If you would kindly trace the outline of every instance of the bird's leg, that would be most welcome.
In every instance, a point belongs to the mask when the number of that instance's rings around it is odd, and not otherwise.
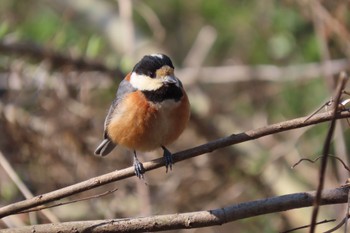
[[[136,153],[135,149],[134,152],[134,159],[133,163],[134,169],[136,176],[140,179],[144,179],[144,175],[143,174],[145,173],[144,168],[142,164],[138,159]]]
[[[165,161],[166,172],[168,172],[168,168],[170,168],[170,170],[172,170],[173,160],[173,156],[171,152],[164,146],[161,146],[164,152],[163,154]]]

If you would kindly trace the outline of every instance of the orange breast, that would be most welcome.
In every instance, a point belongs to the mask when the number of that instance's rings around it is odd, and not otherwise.
[[[122,104],[117,107],[107,128],[108,135],[114,142],[128,148],[140,151],[151,151],[163,145],[167,145],[177,139],[183,131],[189,119],[189,103],[186,94],[183,97],[181,101],[176,102],[172,100],[163,101],[162,103],[156,104],[148,102],[141,92],[134,92],[126,96]]]

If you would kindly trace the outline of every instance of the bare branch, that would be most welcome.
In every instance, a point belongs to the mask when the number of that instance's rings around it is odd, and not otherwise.
[[[302,162],[305,161],[309,161],[307,162],[313,163],[317,162],[321,157],[322,159],[322,156],[320,156],[314,159],[303,158],[301,159],[297,162],[291,167],[293,169]],[[336,156],[332,155],[329,154],[328,157],[334,158],[339,161],[348,172],[350,172],[350,169],[342,159]]]
[[[349,216],[347,216],[343,218],[342,221],[338,222],[340,223],[336,225],[336,226],[329,230],[324,232],[325,233],[330,233],[335,231],[340,228],[340,227],[346,223]]]
[[[331,120],[333,112],[329,111],[324,113],[316,114],[312,118],[305,122],[306,117],[303,117],[274,124],[240,133],[217,139],[202,145],[176,153],[174,155],[174,162],[178,162],[184,160],[207,153],[208,153],[221,148],[240,143],[253,140],[261,137],[285,131],[308,126]],[[54,201],[88,190],[113,182],[125,179],[134,176],[134,167],[129,167],[124,169],[105,174],[73,185],[44,194],[35,197],[30,199],[14,203],[0,208],[0,218],[17,213],[21,211],[45,204]],[[143,163],[145,171],[153,170],[164,166],[164,158],[159,158]],[[350,111],[344,110],[336,115],[337,119],[350,117]]]
[[[59,206],[66,205],[83,201],[99,198],[110,194],[113,193],[119,189],[117,188],[116,188],[112,190],[109,190],[105,192],[95,195],[82,198],[74,200],[58,203],[51,205],[47,206],[43,206],[30,209],[20,212],[21,213],[27,213],[35,211],[38,211],[50,208],[58,207]]]
[[[341,95],[346,83],[348,79],[348,77],[345,72],[342,72],[339,76],[338,87],[337,85],[334,101],[332,113],[332,117],[327,135],[325,141],[323,149],[323,154],[321,162],[321,166],[319,174],[319,182],[318,186],[312,214],[310,231],[311,233],[315,232],[316,226],[316,222],[320,203],[321,199],[321,195],[324,185],[326,166],[327,168],[328,157],[330,149],[330,146],[334,131],[337,118],[336,116],[338,112],[338,109]]]
[[[345,233],[349,231],[347,231],[348,223],[349,216],[350,204],[350,192],[348,192],[348,199],[346,211],[345,220],[345,224],[344,231]]]
[[[319,112],[324,108],[331,105],[333,101],[328,101],[325,103],[317,109],[312,113],[310,115],[305,121],[307,121],[312,117]]]
[[[316,192],[302,192],[247,202],[233,205],[218,209],[178,214],[158,215],[150,217],[105,220],[69,222],[58,224],[47,224],[8,229],[0,231],[3,233],[15,233],[34,232],[38,233],[69,232],[99,233],[118,232],[138,232],[159,231],[179,229],[183,229],[198,228],[217,225],[221,225],[230,222],[255,216],[311,206],[312,206],[315,198]],[[322,191],[321,202],[322,205],[343,203],[347,202],[349,186]]]
[[[287,233],[302,229],[307,228],[311,227],[310,226],[310,224],[309,224],[307,225],[306,225],[298,227],[282,232],[280,233]],[[329,220],[324,220],[316,223],[316,225],[324,224],[327,223],[336,221],[336,219],[333,219]]]
[[[33,198],[34,196],[27,186],[25,184],[20,178],[14,169],[3,154],[1,150],[0,152],[0,166],[2,166],[5,171],[18,188],[25,198],[30,199],[28,198]],[[45,210],[41,212],[50,222],[55,223],[59,222],[58,218],[50,211],[49,210]]]

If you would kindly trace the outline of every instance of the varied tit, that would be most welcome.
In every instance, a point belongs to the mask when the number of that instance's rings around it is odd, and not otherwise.
[[[136,151],[140,151],[145,152],[154,150],[160,147],[163,149],[163,155],[165,159],[166,173],[168,168],[172,169],[173,160],[172,155],[165,146],[176,140],[184,130],[189,120],[190,114],[190,106],[187,95],[183,88],[181,81],[175,76],[173,63],[168,56],[161,54],[145,55],[134,67],[131,73],[128,74],[120,84],[113,102],[106,117],[104,125],[104,139],[96,150],[94,154],[104,156],[111,152],[116,145],[121,145],[134,151],[134,165],[135,173],[139,178],[143,178],[144,168],[137,158]]]

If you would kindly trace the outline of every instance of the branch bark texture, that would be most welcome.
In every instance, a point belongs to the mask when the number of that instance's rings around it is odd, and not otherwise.
[[[59,232],[63,233],[76,232],[92,233],[131,232],[142,232],[197,228],[224,224],[230,222],[242,219],[265,214],[272,213],[305,207],[312,206],[314,201],[316,192],[303,192],[247,202],[233,205],[222,208],[210,210],[176,214],[159,215],[150,217],[145,217],[122,219],[100,220],[46,224],[9,229],[2,230],[1,233],[25,233],[29,232],[42,233],[54,233]],[[323,191],[321,197],[321,205],[347,203],[349,186],[344,187]]]

